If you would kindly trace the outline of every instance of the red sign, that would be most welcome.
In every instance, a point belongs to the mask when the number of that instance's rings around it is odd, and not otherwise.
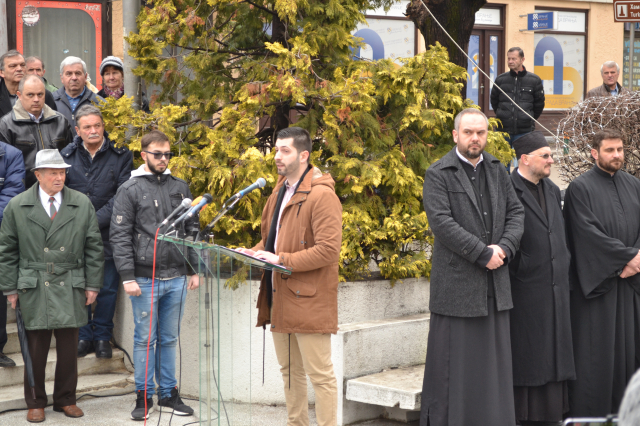
[[[615,22],[640,22],[640,1],[614,0],[614,18]]]

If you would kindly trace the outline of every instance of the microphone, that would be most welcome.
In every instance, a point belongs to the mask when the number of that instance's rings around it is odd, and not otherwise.
[[[232,197],[232,199],[239,199],[243,197],[248,193],[253,191],[254,190],[259,188],[263,188],[266,184],[266,180],[263,178],[258,178],[254,183],[247,187],[241,190]]]
[[[205,206],[213,201],[213,197],[209,194],[204,194],[203,196],[196,198],[192,204],[193,206],[186,212],[179,217],[171,226],[171,228],[175,228],[176,225],[185,220],[191,218],[201,209]],[[197,204],[193,205],[196,201],[200,201]]]
[[[162,222],[159,227],[162,227],[168,224],[171,219],[184,210],[189,208],[192,202],[192,200],[188,198],[185,198],[177,208],[164,220]]]

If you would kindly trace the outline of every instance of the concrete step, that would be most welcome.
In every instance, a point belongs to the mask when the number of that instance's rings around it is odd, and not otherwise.
[[[424,363],[426,355],[430,313],[387,319],[346,324],[341,324],[338,333],[332,336],[332,359],[338,384],[338,425],[344,425],[375,418],[384,414],[383,406],[347,400],[345,393],[347,382],[351,379],[378,373],[391,368],[406,367]]]
[[[126,372],[123,359],[125,357],[123,352],[117,349],[113,349],[113,357],[110,359],[97,359],[94,352],[78,360],[78,375],[89,375],[116,372]],[[16,353],[6,355],[15,361],[17,367],[10,367],[0,368],[0,382],[3,386],[22,385],[24,378],[24,363],[21,353]],[[54,380],[56,362],[57,358],[56,349],[51,348],[48,353],[47,364],[45,372],[45,381]]]
[[[7,330],[8,340],[3,351],[6,354],[13,354],[21,352],[20,346],[19,339],[17,331],[17,326],[15,322],[7,324]],[[54,348],[56,347],[56,340],[54,336],[52,336],[51,343],[51,347]]]
[[[406,410],[420,410],[421,404],[421,397],[425,364],[410,367],[386,370],[382,372],[353,379],[347,381],[346,397],[348,400],[388,407],[396,407]]]
[[[81,395],[88,394],[102,396],[109,396],[123,394],[135,390],[135,384],[128,380],[130,373],[124,373],[94,374],[89,375],[79,376],[76,395],[78,399]],[[11,409],[22,409],[26,408],[23,384],[22,383],[9,386],[0,387],[0,412]],[[46,381],[45,386],[48,397],[48,405],[53,403],[52,397],[54,384],[53,381]]]

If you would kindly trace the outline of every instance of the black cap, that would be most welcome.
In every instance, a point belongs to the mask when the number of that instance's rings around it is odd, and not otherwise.
[[[527,134],[521,137],[513,142],[513,147],[516,152],[516,158],[520,159],[523,154],[529,154],[541,148],[549,147],[549,143],[547,142],[545,137],[542,132],[535,131]]]

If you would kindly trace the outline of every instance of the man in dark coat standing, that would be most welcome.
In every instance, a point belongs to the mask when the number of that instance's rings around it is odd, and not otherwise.
[[[566,190],[564,212],[571,258],[570,280],[571,284],[571,316],[576,373],[576,380],[569,382],[570,417],[600,417],[617,412],[627,384],[638,367],[640,356],[640,238],[640,180],[621,170],[624,163],[623,135],[618,131],[605,129],[595,134],[590,142],[595,163],[594,167],[574,180]]]
[[[453,137],[457,146],[427,169],[424,186],[424,207],[435,239],[432,260],[430,305],[431,317],[422,398],[421,426],[464,426],[478,424],[497,426],[513,426],[515,422],[513,391],[509,309],[513,308],[507,263],[517,253],[524,223],[524,210],[516,195],[505,168],[496,158],[483,151],[487,142],[488,120],[480,110],[469,108],[456,115]]]
[[[104,284],[98,296],[92,314],[92,306],[88,306],[88,324],[79,329],[78,357],[83,357],[94,350],[97,358],[112,358],[112,350],[109,342],[112,338],[113,322],[120,279],[114,261],[109,236],[111,220],[115,196],[119,187],[130,179],[133,162],[133,156],[127,147],[117,147],[104,131],[104,122],[100,109],[91,105],[84,105],[78,109],[75,115],[77,126],[74,141],[62,150],[61,154],[67,164],[72,165],[67,174],[67,186],[88,196],[95,209],[104,246],[105,265]]]
[[[545,96],[542,81],[538,75],[526,70],[523,64],[525,59],[523,50],[518,47],[511,47],[507,53],[507,60],[510,71],[502,74],[497,77],[491,91],[490,101],[497,118],[501,120],[503,126],[501,130],[508,133],[510,144],[525,134],[535,130],[535,123],[530,116],[537,120],[543,111],[545,104]],[[519,106],[530,115],[522,112]],[[506,94],[499,91],[498,87],[502,89]]]
[[[569,307],[569,271],[570,257],[566,242],[560,190],[549,178],[553,157],[549,145],[541,132],[531,132],[514,142],[519,167],[510,175],[516,193],[525,210],[524,232],[518,251],[509,266],[514,308],[510,311],[511,327],[511,342],[513,362],[514,396],[517,419],[521,425],[541,426],[558,424],[568,410],[568,380],[574,380],[575,376]]]

